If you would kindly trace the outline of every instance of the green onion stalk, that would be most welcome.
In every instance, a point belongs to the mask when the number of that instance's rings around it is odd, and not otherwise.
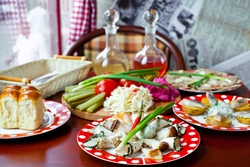
[[[148,115],[142,120],[141,121],[133,130],[129,132],[126,136],[117,147],[116,150],[117,151],[119,151],[123,149],[127,143],[137,132],[141,130],[152,120],[157,116],[161,114],[165,111],[172,107],[174,104],[174,102],[171,102],[169,103],[162,107],[162,106],[157,107],[155,110]]]
[[[197,81],[193,82],[187,85],[190,85],[188,86],[194,85],[194,87],[195,89],[200,86],[203,82],[209,78],[210,75],[211,77],[212,73],[208,73],[210,74],[206,74],[204,77]]]
[[[124,79],[133,81],[138,82],[145,84],[149,84],[155,86],[166,88],[168,88],[167,86],[148,80],[139,77],[141,77],[141,76],[157,74],[160,68],[148,68],[150,69],[134,70],[128,71],[115,74],[112,74],[100,75],[89,78],[79,83],[77,87],[73,88],[73,91],[76,91],[85,87],[87,87],[91,85],[96,84],[102,80],[105,79]]]

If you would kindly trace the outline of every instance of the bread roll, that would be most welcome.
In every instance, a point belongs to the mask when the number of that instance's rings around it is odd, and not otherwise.
[[[14,89],[5,89],[7,90],[3,91],[0,97],[0,126],[4,128],[18,128],[18,113],[17,115],[18,109],[18,107],[19,93],[20,92]]]
[[[21,88],[21,86],[17,85],[8,85],[4,87],[2,91],[3,92],[7,90],[11,90],[9,89],[14,90],[12,89],[19,91]]]
[[[28,86],[22,87],[20,90],[18,87],[6,86],[0,97],[0,126],[7,129],[16,128],[28,130],[34,130],[39,128],[43,121],[44,113],[46,110],[45,108],[43,99],[41,94],[39,90],[32,86]]]
[[[35,88],[34,87],[29,88],[25,87],[21,89],[20,90],[20,94],[18,106],[19,111],[18,114],[18,124],[20,129],[33,130],[37,129],[42,123],[44,115],[45,110],[46,111],[43,100],[42,96],[39,91]]]
[[[28,91],[36,91],[40,93],[38,89],[36,87],[32,86],[25,86],[23,87],[19,90],[21,94],[22,93]]]

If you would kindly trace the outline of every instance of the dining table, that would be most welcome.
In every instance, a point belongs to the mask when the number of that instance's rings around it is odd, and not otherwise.
[[[81,118],[71,114],[70,118],[61,126],[45,133],[26,137],[5,139],[0,139],[0,166],[5,167],[72,167],[118,167],[127,166],[127,165],[106,161],[95,157],[85,152],[79,145],[77,141],[77,135],[81,129],[92,121]],[[201,140],[197,148],[191,153],[181,158],[169,162],[156,164],[156,166],[183,167],[223,167],[248,166],[250,163],[250,130],[240,131],[225,131],[215,130],[194,125],[191,125],[198,131]],[[233,90],[222,93],[225,94],[234,95],[249,98],[250,96],[250,92],[244,84],[241,87]],[[61,98],[64,91],[62,91],[45,99],[46,100],[61,103]],[[181,97],[182,98],[198,94],[197,93],[185,91],[180,91]],[[172,111],[166,115],[170,117],[178,118]],[[139,165],[133,164],[136,166],[141,166]]]

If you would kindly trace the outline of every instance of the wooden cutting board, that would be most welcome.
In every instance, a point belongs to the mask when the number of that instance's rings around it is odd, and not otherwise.
[[[87,111],[82,111],[75,109],[71,108],[67,102],[62,98],[61,101],[62,104],[69,108],[72,114],[78,117],[88,120],[95,120],[105,117],[110,116],[110,112],[106,112],[103,107],[99,109],[92,113],[86,112]],[[154,107],[149,110],[148,112],[152,112],[156,107],[160,106],[164,106],[169,103],[167,102],[155,102],[155,103]],[[170,113],[171,111],[172,113],[172,108],[163,113],[163,115],[166,115]],[[180,99],[180,97],[179,95],[176,99],[176,101]]]

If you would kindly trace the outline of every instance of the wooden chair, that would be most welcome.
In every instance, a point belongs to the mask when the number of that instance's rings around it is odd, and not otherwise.
[[[132,68],[132,61],[136,53],[144,47],[144,42],[145,32],[143,27],[128,25],[123,25],[119,27],[117,33],[116,38],[118,49],[125,53],[125,54],[129,59],[130,64],[130,68]],[[102,28],[82,36],[82,37],[73,44],[68,50],[64,52],[64,55],[73,56],[73,55],[80,56],[86,56],[90,60],[100,53],[105,47],[106,38],[105,37],[105,30]],[[161,33],[157,32],[156,35],[156,43],[157,47],[163,51],[167,57],[168,63],[168,69],[174,69],[179,70],[181,69],[186,70],[185,62],[181,52],[180,51],[173,41]]]

